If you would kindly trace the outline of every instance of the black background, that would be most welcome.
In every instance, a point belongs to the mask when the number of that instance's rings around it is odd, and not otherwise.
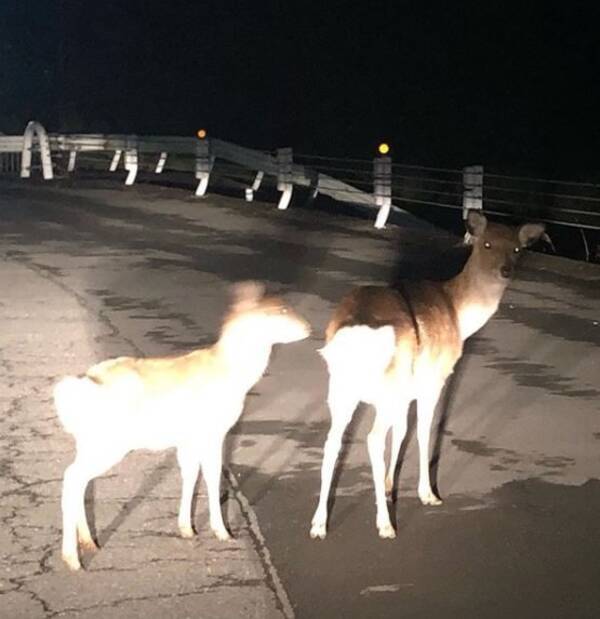
[[[306,2],[262,0],[255,2],[60,1],[19,1],[2,2],[0,33],[0,132],[21,132],[29,119],[36,118],[52,130],[192,135],[199,127],[206,127],[211,135],[253,147],[268,148],[291,145],[300,153],[370,158],[380,139],[392,143],[394,160],[434,165],[462,166],[476,162],[509,173],[532,173],[587,180],[598,175],[598,11],[591,2],[376,2]]]

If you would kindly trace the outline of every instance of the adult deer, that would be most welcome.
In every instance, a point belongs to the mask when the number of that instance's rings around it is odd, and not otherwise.
[[[406,433],[408,408],[411,401],[417,400],[417,435],[419,446],[419,473],[418,494],[424,505],[437,505],[442,503],[431,488],[429,469],[429,444],[434,410],[444,384],[462,353],[464,341],[483,326],[495,312],[512,275],[521,250],[544,235],[544,226],[530,223],[516,228],[489,222],[480,211],[469,211],[466,222],[472,245],[471,254],[462,271],[452,279],[444,282],[424,281],[406,281],[395,288],[369,286],[356,288],[343,299],[335,311],[326,330],[326,346],[321,350],[330,374],[328,400],[331,417],[331,427],[325,444],[322,467],[320,499],[309,530],[312,538],[324,538],[326,533],[330,487],[344,431],[360,401],[371,404],[376,408],[375,422],[367,440],[375,490],[377,515],[376,524],[380,538],[395,538],[395,532],[391,524],[386,502],[386,494],[392,494],[394,473],[401,444]],[[386,435],[391,428],[392,432],[391,456],[386,475],[384,456]]]

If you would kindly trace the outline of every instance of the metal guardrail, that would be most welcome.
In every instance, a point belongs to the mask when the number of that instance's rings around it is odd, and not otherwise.
[[[31,173],[31,157],[34,152],[40,153],[44,178],[53,179],[52,155],[58,153],[69,153],[67,171],[73,172],[81,155],[92,153],[113,153],[109,169],[116,172],[122,157],[127,174],[126,185],[134,183],[139,167],[140,156],[153,154],[157,157],[154,172],[159,173],[170,167],[174,157],[178,160],[179,168],[192,168],[199,182],[196,191],[197,196],[204,196],[216,158],[255,172],[254,182],[245,189],[246,200],[252,200],[266,174],[277,178],[278,189],[282,192],[277,208],[284,209],[289,205],[294,186],[309,188],[315,194],[320,193],[336,200],[374,207],[382,201],[377,194],[362,190],[325,173],[318,173],[306,166],[294,163],[292,149],[280,149],[273,154],[252,149],[214,138],[199,139],[192,137],[118,135],[94,134],[47,134],[40,124],[32,121],[27,127],[23,136],[0,136],[0,153],[22,153],[21,177],[29,177]],[[189,165],[182,166],[182,159]]]
[[[0,152],[0,175],[19,175],[21,168],[21,152]]]
[[[469,166],[462,169],[439,168],[395,163],[386,155],[370,159],[335,158],[295,153],[290,148],[269,152],[252,149],[218,139],[205,137],[205,132],[200,132],[198,137],[151,136],[87,134],[47,134],[39,123],[30,122],[23,136],[0,136],[0,170],[15,174],[16,157],[20,157],[20,174],[26,178],[31,172],[31,154],[40,153],[44,178],[53,178],[52,157],[68,155],[67,172],[72,172],[80,165],[116,170],[121,162],[127,172],[126,184],[132,184],[141,166],[159,175],[165,169],[193,173],[198,181],[196,196],[205,195],[216,161],[221,172],[244,183],[244,195],[250,202],[267,177],[274,177],[281,194],[277,208],[286,209],[295,186],[306,188],[315,196],[320,193],[339,201],[371,208],[376,213],[375,226],[383,228],[392,209],[426,216],[426,209],[446,209],[466,212],[466,208],[485,208],[486,213],[521,219],[533,219],[551,224],[579,229],[589,255],[585,231],[600,231],[600,184],[522,177],[485,173],[482,166]]]
[[[393,163],[391,175],[391,199],[397,205],[401,205],[415,214],[426,216],[427,211],[447,210],[464,211],[469,208],[484,208],[486,213],[518,219],[532,219],[550,224],[589,231],[600,231],[600,184],[502,175],[484,172],[483,166],[469,166],[462,169],[439,168]],[[360,188],[368,186],[372,181],[370,160],[328,158],[299,154],[295,158],[315,170],[335,174],[339,178]]]

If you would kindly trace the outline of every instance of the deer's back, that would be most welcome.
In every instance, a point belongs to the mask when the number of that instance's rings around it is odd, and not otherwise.
[[[392,324],[396,338],[396,354],[388,373],[392,375],[410,372],[413,378],[422,381],[432,380],[435,374],[445,378],[451,371],[462,351],[462,346],[456,313],[450,298],[440,283],[425,281],[415,282],[407,280],[394,289],[375,286],[367,286],[356,288],[344,298],[336,309],[327,328],[326,338],[329,342],[340,328],[358,325],[365,325],[376,328]]]
[[[245,394],[238,393],[233,389],[226,369],[210,348],[179,357],[165,358],[142,358],[124,357],[108,360],[91,367],[85,375],[97,385],[97,398],[93,406],[95,412],[89,419],[89,435],[92,439],[95,433],[108,433],[131,449],[145,448],[152,449],[162,449],[179,444],[188,437],[196,441],[202,440],[204,433],[211,434],[211,430],[225,432],[237,419],[241,413]]]

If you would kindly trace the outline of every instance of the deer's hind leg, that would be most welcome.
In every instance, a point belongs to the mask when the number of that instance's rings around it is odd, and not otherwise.
[[[408,408],[406,405],[406,410],[398,409],[397,417],[392,425],[392,438],[389,464],[385,481],[385,486],[386,496],[391,500],[394,490],[394,481],[396,470],[398,463],[399,453],[407,431],[407,416]]]
[[[203,452],[201,458],[203,475],[207,490],[209,506],[209,516],[210,526],[217,539],[224,541],[231,539],[231,536],[224,524],[220,499],[220,491],[222,472],[222,461],[223,443],[225,436],[225,432],[222,436],[214,437],[211,443],[207,443],[203,445]]]
[[[328,504],[332,481],[338,456],[341,448],[344,431],[351,419],[359,400],[358,396],[351,392],[351,387],[338,377],[330,376],[328,402],[331,419],[331,426],[325,443],[321,471],[321,484],[319,501],[311,523],[310,537],[314,539],[325,539],[327,530],[328,510]]]
[[[177,450],[177,457],[182,479],[182,488],[178,518],[178,526],[181,536],[185,538],[192,538],[195,534],[192,524],[192,503],[198,477],[200,466],[200,456],[198,452],[198,448],[193,448],[185,446],[179,446]]]
[[[376,522],[379,536],[383,538],[395,538],[395,533],[390,520],[386,496],[387,485],[393,483],[393,477],[399,449],[406,431],[406,417],[407,401],[398,399],[397,395],[390,392],[378,398],[375,402],[376,414],[373,426],[367,440],[372,470],[375,493],[377,516]],[[384,454],[386,437],[391,427],[393,430],[392,451],[390,464],[386,475]]]
[[[81,565],[78,554],[78,542],[86,549],[97,549],[96,544],[90,532],[85,511],[85,491],[89,482],[94,478],[102,474],[122,459],[125,453],[120,450],[100,448],[96,445],[78,445],[78,451],[74,462],[66,468],[64,475],[61,503],[63,524],[62,553],[63,559],[70,569],[75,570],[80,569]]]
[[[419,450],[419,473],[418,494],[421,501],[424,505],[440,505],[443,501],[432,491],[430,476],[430,459],[429,450],[431,435],[432,424],[437,403],[444,383],[441,381],[436,384],[432,384],[429,388],[421,390],[418,396],[417,403],[417,434]]]

